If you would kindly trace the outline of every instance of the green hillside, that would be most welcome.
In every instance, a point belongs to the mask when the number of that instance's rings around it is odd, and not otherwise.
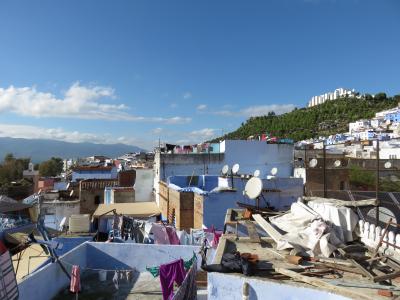
[[[265,116],[255,117],[251,117],[236,130],[219,138],[215,139],[215,141],[223,139],[245,139],[250,136],[265,133],[269,133],[273,136],[284,138],[290,138],[296,141],[321,136],[326,136],[332,134],[348,131],[348,123],[361,119],[374,117],[376,112],[396,107],[400,99],[400,94],[393,97],[387,97],[385,93],[380,93],[374,96],[366,95],[362,99],[348,98],[342,98],[309,108],[294,109],[293,111],[280,115],[276,115],[272,112]]]

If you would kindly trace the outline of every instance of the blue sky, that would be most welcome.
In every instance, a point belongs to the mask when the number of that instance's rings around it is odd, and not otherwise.
[[[119,142],[151,148],[158,140],[182,144],[196,143],[235,129],[250,116],[264,114],[271,110],[281,113],[305,106],[310,97],[341,87],[354,88],[359,91],[373,93],[384,91],[391,95],[400,93],[400,1],[345,0],[207,1],[129,1],[69,0],[62,1],[2,0],[0,4],[0,136],[47,138],[70,141]]]

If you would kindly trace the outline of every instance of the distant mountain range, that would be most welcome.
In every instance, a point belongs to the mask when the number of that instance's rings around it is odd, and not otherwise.
[[[124,144],[105,144],[83,143],[72,143],[54,140],[36,139],[26,139],[18,138],[0,137],[0,163],[7,153],[11,153],[16,157],[30,157],[32,162],[37,163],[48,159],[52,157],[71,158],[86,157],[96,155],[104,155],[110,157],[116,157],[131,152],[146,151],[136,146],[132,146]]]

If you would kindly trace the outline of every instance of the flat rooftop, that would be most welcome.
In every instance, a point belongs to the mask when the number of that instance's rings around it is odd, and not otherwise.
[[[251,242],[249,237],[240,237],[237,240],[236,235],[225,235],[221,237],[219,246],[214,260],[214,264],[220,262],[223,254],[232,251],[238,251],[241,253],[249,253],[258,255],[259,261],[257,264],[257,270],[254,276],[249,277],[239,273],[224,274],[218,273],[227,276],[227,282],[231,276],[238,277],[245,281],[252,280],[259,280],[268,283],[276,283],[282,286],[280,287],[285,289],[289,288],[281,285],[304,288],[320,291],[325,291],[332,295],[332,291],[327,290],[322,287],[318,287],[291,278],[274,271],[280,268],[304,274],[313,264],[305,261],[302,265],[297,265],[289,263],[285,257],[291,253],[288,251],[279,251],[275,249],[275,243],[271,238],[265,237],[261,237],[261,243],[257,243]],[[335,294],[351,299],[387,299],[389,298],[377,295],[378,288],[368,288],[339,286]],[[342,281],[351,284],[364,285],[366,286],[371,285],[371,281],[361,275],[348,272],[338,271],[325,274],[321,280],[328,282]],[[399,291],[392,291],[394,295],[400,295],[400,284],[393,282],[394,287]],[[222,292],[224,287],[218,285]],[[212,275],[217,273],[208,273]],[[209,282],[214,281],[209,279]]]
[[[170,245],[153,245],[130,243],[107,243],[85,242],[60,257],[60,262],[70,275],[73,265],[79,265],[81,272],[81,283],[82,289],[78,299],[162,299],[159,277],[154,278],[146,269],[146,267],[153,267],[170,262],[177,259],[189,260],[193,257],[193,253],[198,253],[200,247],[196,246]],[[19,289],[20,299],[38,300],[53,299],[71,299],[71,295],[68,290],[70,281],[58,263],[50,263],[24,278],[18,285]],[[118,286],[115,286],[114,277],[118,273]],[[200,264],[200,257],[198,257],[198,268]]]
[[[238,297],[238,291],[232,290],[231,286],[241,284],[248,283],[253,291],[254,300],[261,294],[274,291],[278,293],[275,299],[305,299],[327,297],[331,299],[388,299],[388,297],[379,295],[378,290],[390,291],[394,297],[400,296],[400,280],[395,279],[376,282],[372,281],[374,276],[386,275],[377,268],[368,269],[364,263],[371,255],[372,249],[359,241],[353,242],[347,247],[344,255],[346,258],[334,258],[325,258],[329,261],[316,261],[311,258],[304,258],[298,263],[292,262],[289,258],[298,254],[290,249],[284,250],[276,250],[276,241],[265,232],[258,234],[259,228],[257,222],[242,218],[242,210],[233,210],[228,211],[226,218],[226,233],[221,238],[212,264],[220,264],[224,254],[238,252],[256,254],[258,258],[253,276],[246,276],[240,273],[208,273],[208,285],[209,299],[219,299],[223,294],[230,298]],[[391,256],[395,262],[395,256]]]

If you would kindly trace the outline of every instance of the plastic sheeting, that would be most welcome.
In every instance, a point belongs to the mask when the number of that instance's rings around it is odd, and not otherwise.
[[[277,247],[278,250],[293,248],[300,251],[304,251],[313,256],[322,256],[329,257],[336,248],[353,239],[352,233],[358,221],[358,217],[350,208],[344,207],[337,207],[329,203],[315,203],[308,206],[300,202],[292,204],[290,212],[284,215],[270,218],[271,223],[280,229],[286,232],[278,242]]]
[[[340,206],[336,206],[331,203],[320,203],[311,201],[307,203],[309,207],[310,207],[322,217],[324,221],[329,221],[332,225],[335,232],[338,238],[344,242],[349,242],[353,241],[353,233],[358,223],[359,218],[358,217],[351,208]]]

